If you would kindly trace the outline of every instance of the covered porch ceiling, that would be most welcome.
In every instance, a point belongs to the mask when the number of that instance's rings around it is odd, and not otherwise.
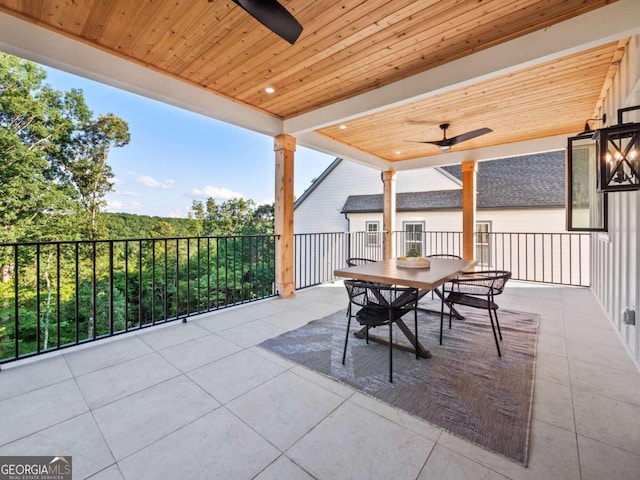
[[[588,118],[600,116],[602,100],[630,36],[640,32],[640,2],[636,0],[375,0],[280,0],[305,28],[293,46],[266,29],[230,0],[0,0],[0,50],[71,72],[271,136],[286,134],[296,137],[298,144],[385,170],[395,170],[442,165],[564,148],[567,136],[580,132]],[[449,153],[442,154],[437,146],[409,142],[441,139],[440,123],[451,123],[448,137],[486,126],[494,131],[453,147]],[[276,93],[266,94],[265,87],[273,87]]]

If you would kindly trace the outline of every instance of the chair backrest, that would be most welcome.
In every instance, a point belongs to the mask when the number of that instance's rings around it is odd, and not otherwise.
[[[502,293],[509,278],[511,278],[511,272],[500,270],[488,270],[484,271],[470,272],[463,273],[455,279],[451,280],[450,285],[447,289],[456,292],[472,295],[490,295],[494,296]]]
[[[367,263],[371,263],[375,262],[375,260],[367,258],[357,257],[351,257],[346,260],[348,267],[352,267],[365,264]]]
[[[363,307],[365,306],[397,309],[406,308],[414,308],[417,303],[418,297],[418,289],[410,287],[397,287],[389,285],[377,284],[370,283],[352,280],[345,280],[344,284],[347,290],[349,296],[350,302]]]
[[[458,255],[452,254],[430,254],[432,255],[428,255],[427,258],[439,258],[458,259],[462,259],[462,257]]]

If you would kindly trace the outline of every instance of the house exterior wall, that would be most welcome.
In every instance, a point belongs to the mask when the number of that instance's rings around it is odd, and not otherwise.
[[[348,223],[345,217],[340,213],[348,196],[353,195],[383,193],[383,185],[380,177],[381,172],[369,167],[343,160],[330,175],[326,177],[294,211],[295,234],[310,233],[343,232],[348,231]],[[430,168],[425,169],[397,172],[396,187],[398,193],[417,191],[459,189],[460,185],[438,170]]]
[[[549,208],[545,209],[509,209],[505,210],[479,209],[477,215],[477,222],[491,222],[491,232],[521,232],[525,233],[534,232],[556,233],[565,232],[565,220],[566,216],[564,208]],[[462,228],[462,211],[445,211],[411,212],[397,212],[395,231],[402,231],[405,222],[425,221],[425,231],[452,231],[459,232]],[[382,213],[350,214],[350,232],[366,231],[366,221],[379,221],[382,226]]]
[[[592,233],[592,289],[608,315],[620,337],[637,366],[640,370],[640,318],[637,318],[635,326],[623,324],[622,311],[627,307],[635,311],[637,317],[640,306],[640,244],[638,240],[640,236],[640,191],[609,193],[608,198],[608,233]],[[631,38],[618,70],[606,94],[602,112],[607,114],[609,126],[617,124],[617,109],[640,105],[640,35]],[[624,122],[640,122],[640,112],[628,112],[624,118]]]
[[[485,245],[476,245],[476,259],[483,269],[502,269],[511,271],[515,278],[524,278],[544,282],[586,285],[590,283],[590,265],[589,244],[587,236],[579,237],[565,230],[565,208],[548,208],[544,209],[512,209],[504,210],[478,209],[477,222],[489,222],[488,236],[477,236],[476,241],[483,239]],[[396,236],[396,255],[405,255],[409,248],[418,247],[422,254],[447,253],[461,254],[461,233],[462,213],[458,211],[426,211],[422,212],[398,212],[395,230],[399,232]],[[379,213],[351,214],[350,228],[352,233],[365,231],[369,222],[378,222],[381,228],[383,216]],[[381,243],[372,237],[367,243],[363,256],[370,258],[382,258]],[[417,246],[413,234],[405,232],[405,222],[423,222],[425,232]],[[361,244],[364,240],[358,236],[355,243]]]

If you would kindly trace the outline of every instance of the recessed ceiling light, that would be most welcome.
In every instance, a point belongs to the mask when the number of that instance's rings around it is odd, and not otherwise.
[[[397,155],[399,155],[403,152],[399,151],[396,151],[395,154]]]
[[[266,87],[265,90],[266,93],[271,94],[275,93],[275,88],[273,87]]]
[[[347,128],[347,126],[343,124],[338,127],[342,130],[343,130]]]

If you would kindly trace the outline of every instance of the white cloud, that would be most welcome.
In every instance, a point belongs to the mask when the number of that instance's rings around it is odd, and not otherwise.
[[[140,196],[140,193],[132,191],[126,191],[128,190],[122,191],[117,190],[110,193],[114,194],[112,195],[129,196]]]
[[[174,187],[175,181],[171,179],[166,180],[163,182],[161,182],[148,175],[139,175],[136,180],[143,185],[152,188],[170,189]]]
[[[113,212],[135,213],[139,213],[142,209],[143,205],[138,202],[125,203],[117,201],[118,200],[108,199],[107,202],[106,211]]]
[[[200,198],[205,199],[209,198],[220,199],[226,200],[234,198],[245,198],[242,194],[223,187],[221,188],[208,185],[201,189],[197,188],[191,189],[191,195],[195,198]]]

